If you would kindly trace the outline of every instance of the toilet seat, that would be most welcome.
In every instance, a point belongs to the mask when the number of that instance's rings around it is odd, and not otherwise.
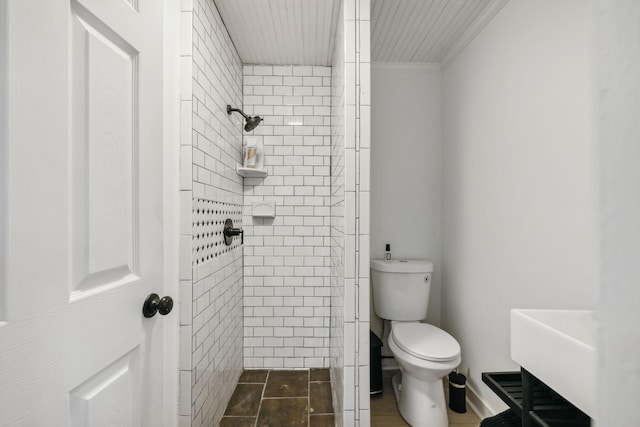
[[[450,335],[446,332],[430,324],[418,323],[400,323],[394,325],[391,331],[390,337],[399,348],[413,356],[423,360],[438,362],[450,361],[456,358],[460,355],[460,347],[457,341]]]

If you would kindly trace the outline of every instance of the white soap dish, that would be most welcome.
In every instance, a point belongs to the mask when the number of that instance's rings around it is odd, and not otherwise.
[[[275,201],[261,201],[257,202],[252,202],[252,216],[255,217],[271,217],[271,218],[275,217]]]

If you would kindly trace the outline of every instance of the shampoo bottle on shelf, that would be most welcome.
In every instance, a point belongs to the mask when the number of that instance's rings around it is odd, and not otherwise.
[[[391,253],[390,244],[387,243],[385,247],[385,252],[384,257],[385,261],[391,261]]]

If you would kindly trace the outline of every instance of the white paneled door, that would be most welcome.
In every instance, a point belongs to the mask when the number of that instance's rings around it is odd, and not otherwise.
[[[0,425],[21,426],[151,426],[174,425],[176,420],[163,420],[163,362],[165,355],[163,330],[177,313],[146,318],[142,314],[143,301],[152,291],[163,296],[162,161],[162,36],[163,2],[156,0],[0,0],[0,105],[0,238],[0,409]]]

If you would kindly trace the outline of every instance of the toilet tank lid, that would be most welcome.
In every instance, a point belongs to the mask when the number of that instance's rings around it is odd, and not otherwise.
[[[388,261],[376,259],[370,261],[371,265],[371,269],[382,272],[403,273],[428,273],[433,272],[434,267],[433,262],[426,260],[396,260]]]

